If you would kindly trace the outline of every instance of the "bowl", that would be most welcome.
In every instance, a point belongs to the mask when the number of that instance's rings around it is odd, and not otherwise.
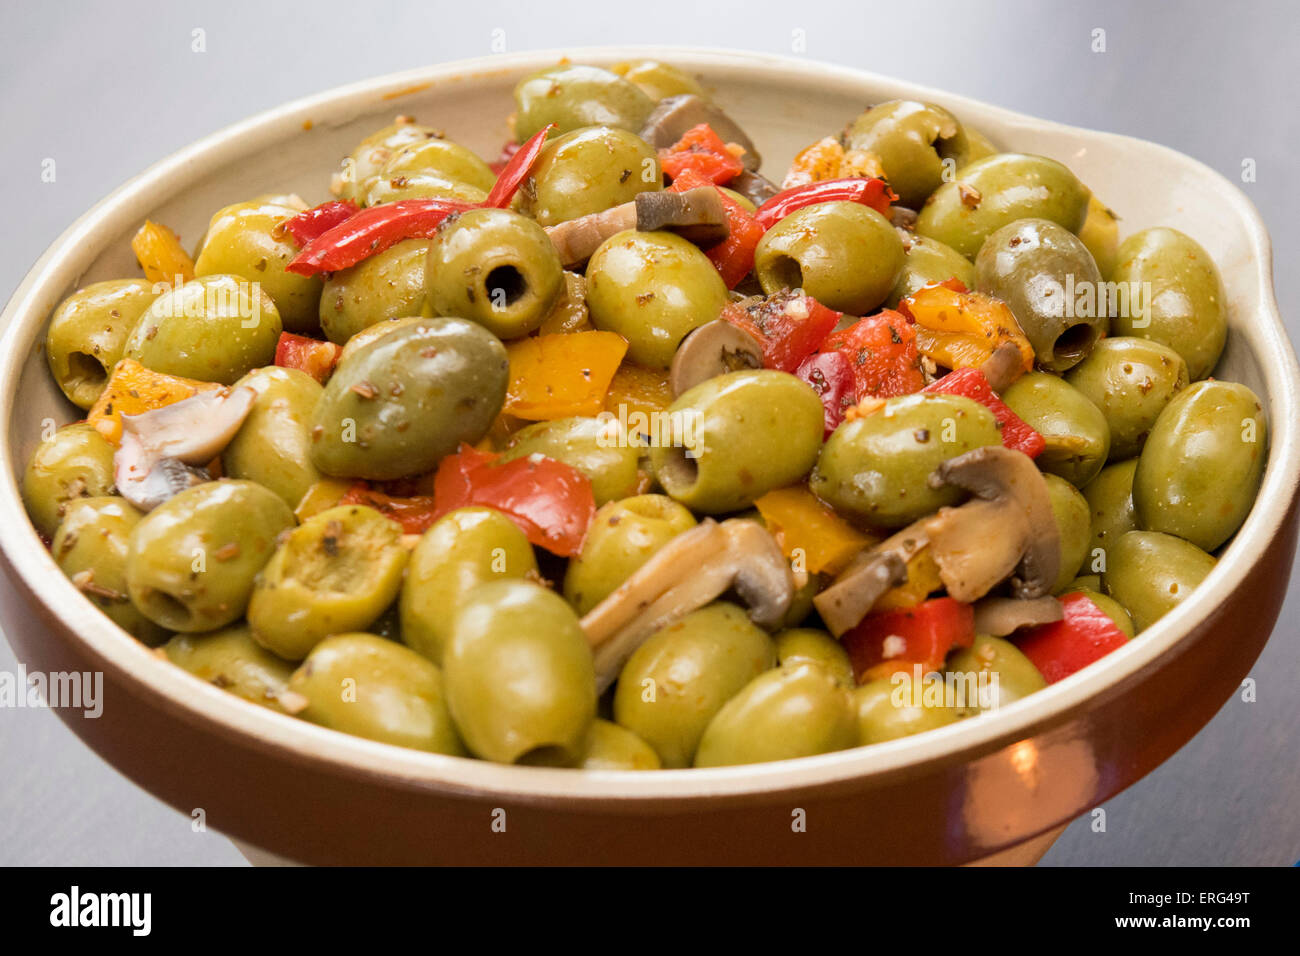
[[[209,826],[280,857],[308,863],[782,863],[947,864],[1038,848],[1067,822],[1142,778],[1192,737],[1233,693],[1260,652],[1278,616],[1295,551],[1300,449],[1300,372],[1273,301],[1269,238],[1252,204],[1220,174],[1172,150],[1136,139],[1072,128],[869,73],[775,56],[709,50],[606,48],[567,52],[575,61],[605,64],[652,54],[695,72],[760,146],[768,172],[778,176],[800,147],[838,129],[868,104],[898,96],[937,102],[987,133],[1001,148],[1049,155],[1070,165],[1122,218],[1126,231],[1167,224],[1196,237],[1216,260],[1227,290],[1231,333],[1218,374],[1253,387],[1265,403],[1273,435],[1257,504],[1211,574],[1186,601],[1141,636],[1097,663],[1012,706],[909,739],[805,759],[731,768],[644,773],[520,768],[422,753],[346,736],[246,703],[174,667],[115,627],[64,578],[24,514],[17,480],[45,425],[79,418],[50,379],[41,349],[50,310],[86,282],[137,274],[128,239],[148,215],[195,239],[221,205],[262,193],[295,190],[310,202],[324,200],[330,172],[361,138],[399,113],[411,113],[490,158],[504,143],[514,81],[561,58],[559,51],[502,56],[420,69],[347,86],[274,109],[213,134],[160,162],[109,195],[67,229],[36,263],[4,310],[0,370],[0,576],[4,630],[29,672],[102,671],[104,707],[97,720],[69,708],[56,712],[86,743],[133,781],[187,814],[201,808]]]

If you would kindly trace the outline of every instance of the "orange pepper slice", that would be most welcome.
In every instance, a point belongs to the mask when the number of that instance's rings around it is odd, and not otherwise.
[[[594,416],[603,410],[609,386],[627,350],[627,341],[616,333],[601,331],[585,331],[574,333],[528,337],[507,345],[510,380],[504,411],[516,417],[533,421],[550,420],[573,416]]]
[[[169,283],[187,282],[195,278],[194,263],[181,245],[178,235],[163,225],[147,220],[131,240],[131,247],[148,280],[153,283]]]
[[[115,446],[119,444],[122,433],[122,416],[137,414],[169,405],[204,391],[222,388],[219,384],[164,374],[147,368],[129,357],[116,364],[103,390],[86,418],[105,439]]]
[[[1012,342],[1022,354],[1025,371],[1032,369],[1034,356],[1033,349],[1008,306],[998,299],[976,292],[959,291],[945,284],[939,283],[926,286],[901,302],[898,310],[908,315],[916,322],[916,341],[918,350],[941,366],[950,369],[976,367],[983,363],[1002,342]]]
[[[800,485],[774,490],[757,499],[755,505],[784,555],[793,559],[803,556],[804,570],[810,573],[838,574],[857,553],[881,540],[862,532],[847,523],[805,487]]]

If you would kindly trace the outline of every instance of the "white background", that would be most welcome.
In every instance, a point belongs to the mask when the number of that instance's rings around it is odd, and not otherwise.
[[[335,2],[47,2],[24,5],[0,0],[0,217],[0,299],[7,298],[40,252],[80,213],[135,173],[205,133],[287,100],[381,73],[490,53],[497,28],[511,51],[621,43],[719,46],[790,54],[793,31],[803,31],[807,57],[892,74],[1049,119],[1148,138],[1188,153],[1238,182],[1244,157],[1257,161],[1257,182],[1242,186],[1261,212],[1273,235],[1279,300],[1293,337],[1300,328],[1300,295],[1297,181],[1300,10],[1286,2],[916,2],[697,2],[510,3],[488,0],[448,3]],[[1293,864],[1300,856],[1300,642],[1295,621],[1299,604],[1295,577],[1275,636],[1255,668],[1259,702],[1230,701],[1210,725],[1156,773],[1107,804],[1107,833],[1092,833],[1085,821],[1075,822],[1044,860],[1048,864]],[[240,864],[243,857],[219,834],[191,832],[189,819],[159,803],[94,756],[48,711],[0,710],[0,864]],[[56,159],[57,182],[41,183],[41,162]],[[0,641],[0,671],[17,667],[8,645]],[[206,53],[190,49],[195,27],[206,32]],[[1092,52],[1095,28],[1106,30],[1106,53]]]

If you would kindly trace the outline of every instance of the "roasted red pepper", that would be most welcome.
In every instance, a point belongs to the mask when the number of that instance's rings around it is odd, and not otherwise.
[[[856,177],[820,181],[791,188],[778,193],[763,203],[756,212],[756,219],[765,230],[800,208],[825,202],[844,201],[860,203],[887,216],[892,201],[898,198],[881,179]]]
[[[852,662],[856,680],[861,683],[900,671],[911,673],[914,664],[921,665],[923,673],[941,669],[947,655],[955,647],[970,647],[974,639],[974,622],[973,607],[949,597],[939,597],[911,607],[870,614],[840,638]]]
[[[843,352],[823,352],[807,357],[796,370],[795,375],[809,384],[820,397],[824,408],[824,438],[829,436],[843,420],[848,409],[857,403],[854,374],[850,361]]]
[[[428,496],[397,497],[375,490],[366,481],[357,481],[339,501],[340,505],[359,504],[371,507],[402,526],[405,533],[412,534],[421,534],[431,526],[438,516],[434,497]]]
[[[718,270],[728,288],[735,288],[753,269],[755,249],[764,232],[750,213],[738,202],[726,193],[719,191],[727,217],[729,230],[728,239],[703,251]],[[682,191],[713,184],[694,170],[686,169],[669,187],[670,191]]]
[[[499,174],[493,187],[482,205],[489,208],[507,208],[519,186],[530,173],[545,144],[546,139],[555,124],[548,124],[523,144],[511,156]]]
[[[459,452],[442,460],[434,479],[435,510],[438,517],[458,508],[475,505],[493,508],[507,515],[522,529],[532,543],[561,556],[572,557],[578,553],[588,526],[596,510],[590,479],[569,465],[548,457],[530,456],[499,464],[495,463],[496,455],[463,445]]]
[[[1016,644],[1042,674],[1049,684],[1063,679],[1125,644],[1128,638],[1112,619],[1084,594],[1074,593],[1060,597],[1063,615],[1062,620],[1037,626],[1014,640]]]
[[[991,387],[983,371],[978,368],[970,367],[954,370],[925,387],[922,391],[964,396],[980,403],[992,412],[1000,427],[1002,443],[1005,447],[1023,452],[1031,458],[1035,458],[1043,452],[1046,443],[1044,437],[1018,416],[1000,399]]]
[[[431,238],[441,223],[451,214],[474,208],[473,204],[455,200],[437,199],[409,199],[367,208],[312,240],[287,266],[285,270],[303,275],[337,271],[351,266],[407,238]]]
[[[688,130],[672,147],[659,150],[660,165],[664,173],[675,181],[688,169],[716,185],[725,185],[742,172],[744,168],[738,147],[730,149],[708,124],[700,124]]]
[[[808,356],[817,351],[841,318],[841,314],[823,306],[811,297],[791,290],[786,290],[763,298],[753,304],[731,303],[723,308],[720,317],[748,332],[761,344],[766,368],[794,373]]]
[[[356,203],[350,200],[336,200],[323,203],[302,212],[283,224],[284,231],[290,234],[302,248],[327,231],[350,219],[358,210]]]
[[[878,314],[864,318],[845,329],[831,334],[822,345],[822,352],[842,351],[853,368],[858,401],[871,397],[887,398],[919,391],[926,383],[921,369],[914,325],[898,313],[891,310],[884,310]]]
[[[315,339],[286,332],[282,332],[277,342],[274,364],[281,367],[298,369],[305,372],[323,384],[329,379],[341,353],[341,347],[334,343]]]

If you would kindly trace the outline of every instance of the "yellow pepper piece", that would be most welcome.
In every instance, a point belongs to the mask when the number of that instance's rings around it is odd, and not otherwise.
[[[880,611],[912,607],[923,603],[930,594],[938,590],[943,586],[938,567],[928,547],[924,547],[915,553],[907,564],[907,580],[885,592],[876,602],[871,610]]]
[[[627,349],[627,341],[616,333],[601,331],[586,331],[567,334],[537,336],[521,339],[508,345],[510,381],[504,411],[516,417],[533,421],[551,420],[573,416],[595,416],[603,409],[611,381]]]
[[[791,486],[770,492],[757,499],[755,505],[785,556],[795,559],[802,555],[805,570],[810,573],[838,574],[856,554],[880,540],[862,532],[851,526],[803,486]]]
[[[153,283],[178,284],[192,280],[195,276],[193,261],[181,245],[178,236],[163,225],[147,220],[132,239],[131,246],[148,280]]]
[[[996,347],[1004,342],[1014,343],[1021,353],[1025,371],[1032,369],[1034,356],[1033,349],[1008,306],[999,300],[977,292],[959,292],[938,283],[921,288],[899,306],[909,312],[916,324],[916,343],[919,351],[943,367],[950,369],[978,366],[988,358]]]
[[[665,413],[672,403],[674,398],[666,373],[642,367],[630,361],[624,361],[616,372],[611,382],[606,396],[605,409],[623,420],[630,420],[638,413],[648,421],[653,421],[652,415]]]
[[[151,370],[132,359],[122,359],[115,366],[103,390],[86,418],[105,439],[114,445],[119,444],[122,432],[122,416],[137,414],[169,405],[203,391],[221,388],[219,384],[169,375]]]
[[[782,183],[783,189],[831,179],[850,177],[883,178],[883,168],[876,154],[862,150],[845,150],[835,137],[825,137],[802,150],[795,157]]]
[[[294,510],[295,515],[300,523],[315,515],[338,505],[342,498],[350,490],[354,481],[335,478],[324,478],[309,487]]]

